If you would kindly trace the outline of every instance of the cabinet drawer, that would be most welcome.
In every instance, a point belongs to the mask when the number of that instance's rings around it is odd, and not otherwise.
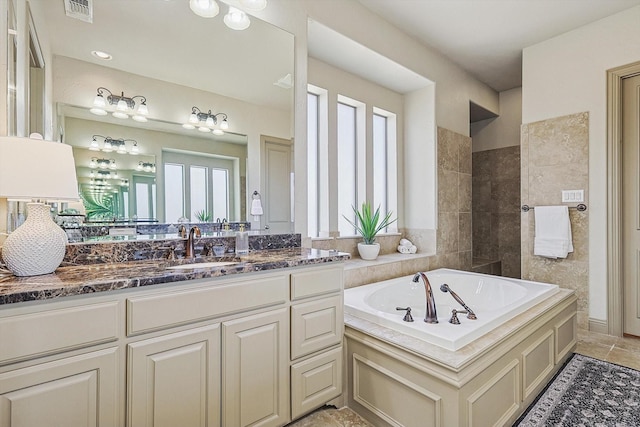
[[[33,357],[56,353],[115,340],[118,336],[118,302],[112,302],[77,306],[34,313],[12,316],[0,319],[0,364],[17,361]]]
[[[343,286],[343,266],[339,267],[316,269],[309,271],[298,272],[291,274],[291,300],[295,300],[338,291],[342,290]]]
[[[150,331],[194,322],[242,311],[284,303],[287,299],[288,275],[279,275],[277,276],[257,277],[249,281],[238,281],[227,283],[213,284],[209,287],[187,290],[182,289],[175,291],[150,296],[131,298],[127,300],[127,334],[132,335]]]
[[[322,354],[292,365],[291,372],[292,419],[296,419],[302,415],[326,403],[342,393],[342,346]]]
[[[341,342],[343,331],[343,306],[341,294],[330,297],[291,306],[292,335],[291,340],[291,358],[295,359]]]

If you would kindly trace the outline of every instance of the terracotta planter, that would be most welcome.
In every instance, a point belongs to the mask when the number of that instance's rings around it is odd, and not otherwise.
[[[367,244],[363,243],[359,243],[357,245],[360,256],[363,260],[375,260],[378,256],[380,249],[380,243]]]

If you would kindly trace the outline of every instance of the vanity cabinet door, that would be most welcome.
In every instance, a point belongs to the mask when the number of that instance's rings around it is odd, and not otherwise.
[[[109,427],[120,425],[119,410],[122,406],[119,401],[117,348],[106,349],[6,372],[0,374],[0,427],[53,427],[57,426],[74,427]]]
[[[216,324],[140,341],[128,345],[128,402],[127,413],[129,427],[174,427],[178,426],[201,427],[220,426],[220,325]]]
[[[289,381],[288,360],[289,334],[288,309],[284,308],[223,323],[223,409],[222,424],[226,427],[261,427],[280,426],[289,422]]]

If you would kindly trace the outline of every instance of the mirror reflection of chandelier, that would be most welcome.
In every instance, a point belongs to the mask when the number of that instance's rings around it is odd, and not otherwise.
[[[135,155],[139,154],[139,149],[137,141],[130,139],[125,139],[121,138],[117,139],[96,134],[92,136],[92,139],[90,143],[89,150],[93,151],[114,152],[114,151],[120,154],[128,154]],[[97,138],[103,138],[102,147],[101,148]],[[129,142],[130,148],[128,148],[127,142]]]
[[[188,122],[182,125],[184,129],[197,129],[201,132],[211,132],[216,135],[223,135],[225,130],[227,130],[229,126],[226,113],[219,113],[215,114],[210,110],[205,112],[194,106],[189,117]],[[218,128],[215,127],[218,123],[220,116],[220,124]]]
[[[89,174],[90,178],[95,178],[107,180],[112,179],[119,179],[118,172],[114,170],[112,174],[110,171],[98,170],[97,171],[91,170]]]
[[[125,96],[123,91],[120,95],[114,94],[108,89],[100,86],[97,90],[97,94],[93,102],[93,106],[90,110],[91,113],[102,116],[107,115],[109,111],[114,110],[111,114],[116,118],[125,119],[131,116],[133,120],[140,122],[147,122],[148,110],[146,103],[146,97],[140,95],[136,95],[132,97]],[[136,98],[141,98],[136,108]],[[105,92],[109,93],[105,99]]]
[[[151,172],[155,173],[156,171],[156,167],[154,163],[140,161],[136,169],[139,171],[147,172]]]
[[[101,169],[109,169],[114,170],[117,168],[115,159],[101,159],[94,157],[90,160],[89,167],[92,169],[98,168]]]

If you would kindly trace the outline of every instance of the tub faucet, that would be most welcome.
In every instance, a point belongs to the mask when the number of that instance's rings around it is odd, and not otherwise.
[[[198,226],[193,226],[190,230],[188,236],[185,247],[185,258],[191,259],[195,257],[194,240],[194,233],[196,238],[201,238],[201,232]]]
[[[477,317],[471,308],[469,308],[459,296],[445,283],[440,286],[440,290],[443,292],[449,292],[454,299],[466,309],[467,318],[471,320],[477,320]],[[457,313],[465,313],[462,311],[457,311]],[[455,318],[455,312],[454,315]],[[457,321],[457,316],[456,319]],[[450,322],[453,323],[455,322]]]
[[[422,272],[417,272],[414,276],[412,280],[414,283],[418,283],[421,277],[425,288],[426,300],[426,309],[424,322],[429,323],[438,323],[435,301],[431,285],[426,275]]]

